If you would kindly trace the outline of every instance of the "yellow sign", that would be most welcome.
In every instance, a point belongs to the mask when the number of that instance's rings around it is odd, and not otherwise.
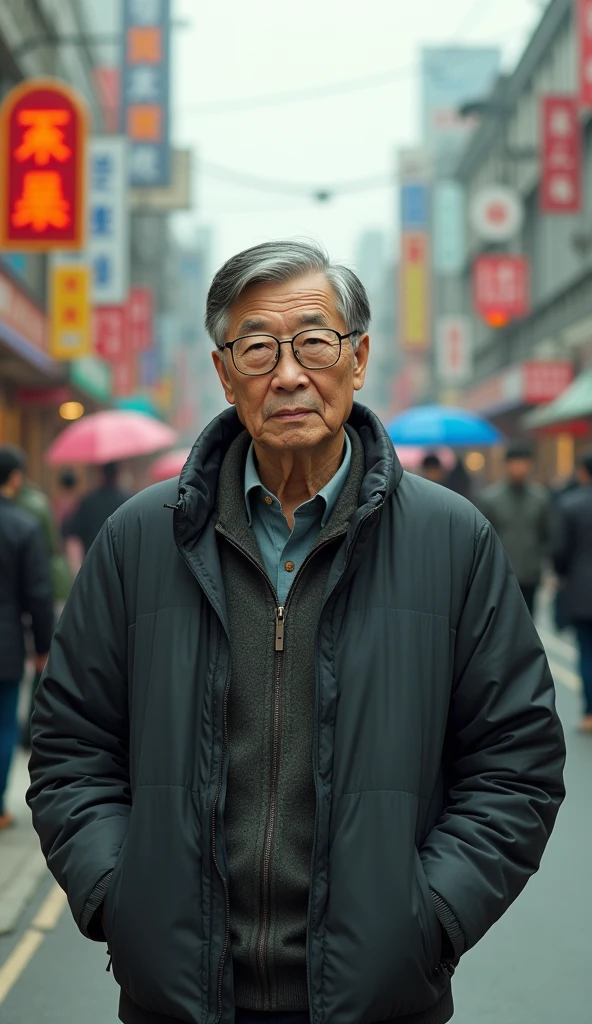
[[[73,264],[55,264],[50,267],[50,353],[53,358],[59,360],[68,360],[77,359],[90,355],[92,351],[91,320],[91,273],[89,265]]]
[[[428,237],[425,232],[414,231],[404,233],[401,242],[400,287],[400,338],[401,348],[406,351],[424,351],[430,348],[430,309],[429,250]]]

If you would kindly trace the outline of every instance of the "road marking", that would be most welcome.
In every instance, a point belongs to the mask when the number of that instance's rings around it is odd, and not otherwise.
[[[30,928],[23,936],[9,957],[0,969],[0,1004],[2,1004],[11,989],[23,972],[44,939],[44,933]]]
[[[42,932],[51,930],[55,928],[61,915],[67,904],[67,898],[60,886],[56,884],[51,891],[43,903],[32,923],[32,928],[37,929]]]

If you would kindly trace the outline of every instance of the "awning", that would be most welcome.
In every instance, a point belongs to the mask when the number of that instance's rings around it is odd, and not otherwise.
[[[522,420],[524,426],[530,429],[549,426],[557,423],[568,422],[587,416],[592,416],[592,367],[589,367],[573,381],[558,398],[543,407],[529,413]]]

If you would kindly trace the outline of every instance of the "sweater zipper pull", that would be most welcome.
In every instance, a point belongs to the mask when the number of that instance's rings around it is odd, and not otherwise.
[[[275,650],[280,652],[284,650],[284,634],[285,614],[285,610],[283,606],[279,606],[276,611],[276,623],[275,646]]]

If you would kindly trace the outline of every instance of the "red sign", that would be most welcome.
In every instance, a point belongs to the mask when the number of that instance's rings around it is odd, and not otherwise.
[[[81,249],[84,242],[87,117],[84,101],[69,86],[55,80],[33,79],[9,91],[0,108],[0,246],[11,250],[48,251],[52,249]]]
[[[151,289],[137,286],[130,289],[127,305],[127,317],[130,348],[132,352],[137,353],[150,349],[153,345],[153,306]]]
[[[112,392],[114,397],[126,397],[133,393],[136,387],[137,381],[137,356],[132,352],[128,350],[123,358],[113,365],[112,384]]]
[[[549,402],[557,398],[573,380],[574,372],[572,363],[563,360],[535,361],[525,363],[523,367],[524,374],[523,381],[524,404],[533,405]]]
[[[94,309],[94,349],[97,355],[111,363],[116,364],[124,361],[127,355],[126,340],[126,306],[101,306]]]
[[[577,43],[579,62],[579,102],[582,107],[592,107],[592,0],[576,0],[577,6]]]
[[[581,131],[576,100],[568,96],[547,96],[542,99],[542,140],[540,202],[542,211],[546,213],[573,213],[580,211],[582,198],[581,177]]]
[[[529,282],[529,261],[525,256],[502,255],[480,256],[473,264],[473,295],[474,307],[478,315],[493,327],[501,327],[513,320],[527,315],[530,309]]]

